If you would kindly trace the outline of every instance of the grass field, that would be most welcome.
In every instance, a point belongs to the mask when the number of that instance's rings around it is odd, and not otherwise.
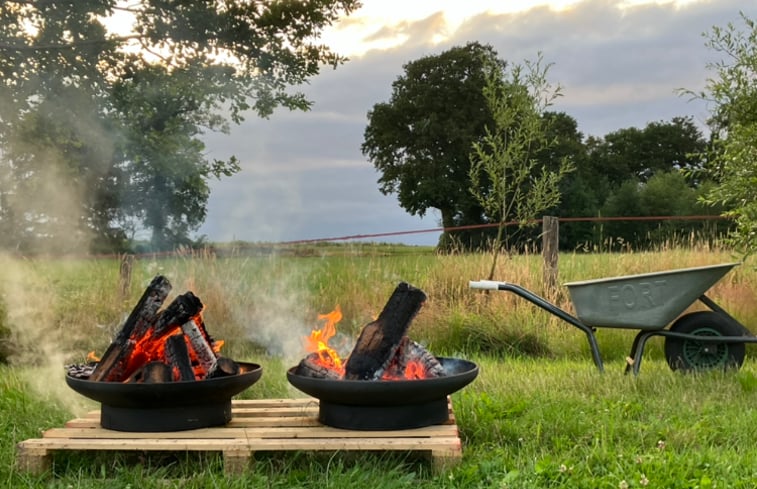
[[[511,294],[472,291],[467,281],[485,278],[491,264],[489,255],[435,255],[427,249],[346,245],[279,255],[217,257],[207,254],[158,259],[143,257],[136,262],[128,295],[121,295],[117,260],[0,259],[4,277],[1,292],[12,352],[9,366],[0,367],[0,454],[5,462],[0,469],[0,485],[5,487],[56,488],[276,487],[339,488],[343,487],[514,488],[570,487],[584,488],[664,487],[669,488],[757,487],[755,404],[757,397],[757,365],[753,348],[747,347],[747,360],[739,371],[682,374],[670,371],[662,355],[662,339],[651,340],[639,377],[622,374],[635,331],[599,329],[598,338],[607,369],[602,375],[594,368],[584,333]],[[14,468],[15,444],[98,406],[71,391],[63,381],[64,364],[83,361],[88,351],[102,353],[151,278],[160,272],[172,281],[176,294],[192,289],[206,304],[204,316],[210,334],[225,341],[224,353],[232,358],[264,365],[263,379],[239,396],[245,399],[298,396],[286,381],[284,370],[302,357],[300,337],[318,326],[316,316],[340,305],[345,316],[338,328],[349,339],[378,313],[399,280],[422,288],[430,297],[411,327],[410,335],[438,355],[462,357],[475,361],[482,371],[476,381],[452,396],[463,443],[463,463],[441,474],[432,473],[428,464],[403,454],[325,454],[307,453],[259,454],[248,472],[234,477],[225,476],[218,454],[57,454],[52,473],[32,477]],[[735,260],[727,250],[699,248],[612,254],[568,254],[560,256],[560,282],[715,264]],[[735,268],[707,294],[748,327],[757,321],[757,273],[747,264]],[[501,259],[495,278],[519,284],[542,295],[541,257],[525,255]],[[573,306],[562,289],[553,296],[553,302],[570,312]]]

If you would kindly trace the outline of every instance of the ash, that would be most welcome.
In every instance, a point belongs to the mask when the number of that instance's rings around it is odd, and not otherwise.
[[[88,379],[93,372],[97,364],[96,362],[91,362],[84,364],[70,364],[63,367],[66,369],[68,376],[79,379]]]

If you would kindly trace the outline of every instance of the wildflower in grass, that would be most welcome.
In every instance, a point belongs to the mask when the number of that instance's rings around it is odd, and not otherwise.
[[[666,445],[664,440],[659,440],[657,443],[657,448],[658,450],[662,450],[664,449]]]
[[[639,482],[641,486],[647,486],[649,483],[649,481],[645,475],[646,474],[641,474],[640,482]]]
[[[628,489],[629,486],[626,480],[622,480],[619,484],[619,489]]]
[[[568,469],[566,465],[565,464],[561,464],[558,469],[560,473],[564,473],[568,471]]]

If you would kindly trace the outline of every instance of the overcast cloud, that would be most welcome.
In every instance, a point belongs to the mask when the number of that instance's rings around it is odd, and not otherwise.
[[[481,15],[467,19],[445,43],[433,44],[436,35],[447,34],[441,12],[415,22],[405,22],[366,32],[366,38],[378,40],[404,34],[408,41],[394,49],[370,51],[333,71],[323,72],[303,90],[316,103],[310,112],[276,112],[268,121],[252,116],[228,135],[211,134],[206,137],[209,156],[220,158],[236,155],[242,163],[242,172],[212,184],[207,220],[198,233],[215,242],[235,240],[276,242],[437,229],[439,216],[433,211],[423,218],[412,216],[399,207],[395,196],[383,196],[378,190],[376,171],[360,152],[368,112],[376,103],[388,101],[393,80],[405,73],[402,67],[407,62],[473,41],[491,44],[503,59],[516,64],[542,53],[544,60],[551,63],[550,80],[563,86],[563,95],[553,109],[563,111],[576,119],[582,134],[600,136],[625,127],[643,127],[652,121],[667,121],[676,116],[690,116],[703,126],[708,114],[705,104],[678,95],[677,89],[702,89],[709,74],[705,67],[717,55],[706,47],[703,33],[731,22],[741,27],[740,10],[751,18],[757,17],[757,4],[740,0],[695,1],[684,7],[648,5],[620,11],[612,0],[588,0],[560,13],[542,6],[519,14]],[[364,240],[435,245],[440,232],[428,232],[371,238]]]

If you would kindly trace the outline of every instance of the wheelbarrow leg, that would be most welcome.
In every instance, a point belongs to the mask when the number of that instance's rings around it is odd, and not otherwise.
[[[639,370],[642,362],[644,348],[646,343],[649,338],[659,333],[656,331],[640,331],[635,337],[632,346],[630,354],[627,361],[624,373],[627,374],[631,369],[635,377],[639,374]]]
[[[567,322],[585,333],[591,350],[593,361],[600,372],[604,372],[604,367],[595,334],[594,329],[586,325],[576,318],[545,299],[517,285],[508,283],[498,283],[498,289],[510,291],[538,306],[548,312]]]
[[[637,362],[635,358],[637,349],[639,344],[639,339],[643,332],[644,331],[640,331],[634,338],[632,345],[631,350],[626,360],[626,364],[624,372],[627,375],[632,368]]]

